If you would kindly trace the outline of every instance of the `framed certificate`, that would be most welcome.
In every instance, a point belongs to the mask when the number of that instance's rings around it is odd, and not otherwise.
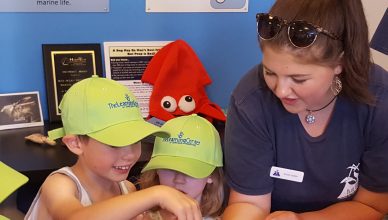
[[[61,113],[59,107],[60,102],[63,96],[70,87],[75,83],[83,79],[91,77],[93,75],[98,75],[102,77],[102,61],[100,44],[42,44],[45,75],[46,81],[47,103],[50,122],[59,122]]]

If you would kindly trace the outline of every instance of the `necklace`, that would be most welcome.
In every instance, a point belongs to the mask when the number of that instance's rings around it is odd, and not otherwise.
[[[311,113],[316,112],[317,112],[322,110],[329,106],[336,98],[338,96],[334,96],[329,103],[322,107],[322,108],[315,110],[306,109],[306,110],[308,113],[305,118],[306,123],[311,124],[313,124],[314,123],[316,119],[314,115]]]

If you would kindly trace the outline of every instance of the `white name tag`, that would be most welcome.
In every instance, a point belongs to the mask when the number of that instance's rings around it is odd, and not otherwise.
[[[304,172],[299,171],[295,170],[288,169],[274,166],[272,166],[270,172],[270,176],[274,178],[282,179],[297,182],[303,182]]]

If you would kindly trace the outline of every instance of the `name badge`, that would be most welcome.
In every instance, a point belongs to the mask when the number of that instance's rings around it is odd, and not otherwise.
[[[304,172],[299,171],[295,170],[288,169],[274,166],[272,166],[270,172],[270,176],[274,178],[282,179],[297,182],[303,182]]]

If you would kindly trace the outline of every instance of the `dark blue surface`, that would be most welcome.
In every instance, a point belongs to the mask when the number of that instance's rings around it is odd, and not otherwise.
[[[388,8],[387,8],[383,17],[379,24],[373,37],[371,41],[371,48],[375,49],[376,50],[387,55],[388,55]]]

